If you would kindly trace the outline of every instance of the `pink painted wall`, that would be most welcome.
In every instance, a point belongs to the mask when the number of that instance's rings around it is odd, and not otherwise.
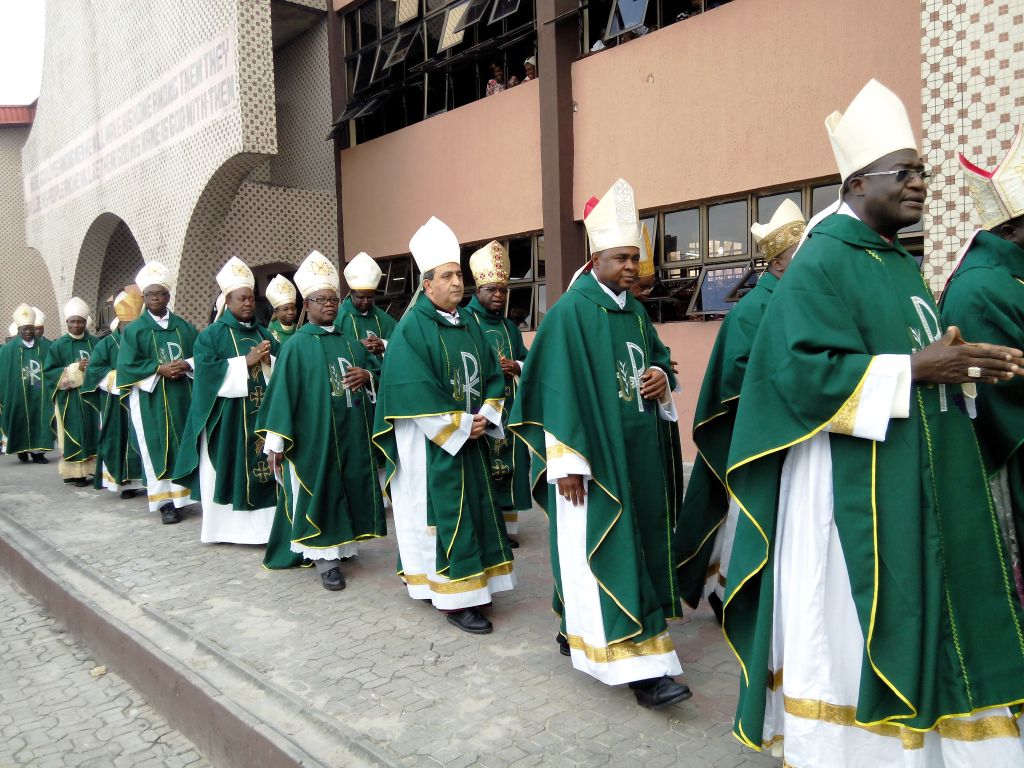
[[[573,95],[578,107],[575,123],[575,209],[580,217],[586,198],[602,194],[620,175],[633,183],[641,209],[737,193],[788,182],[817,179],[837,173],[823,123],[832,110],[842,110],[872,76],[903,97],[914,125],[921,125],[920,3],[903,0],[737,0],[712,11],[671,25],[629,43],[582,59],[573,65]]]
[[[353,255],[362,250],[376,257],[407,253],[410,236],[433,214],[447,223],[463,243],[498,238],[542,229],[538,83],[533,81],[341,152],[342,196],[346,253]]]
[[[674,395],[678,414],[684,460],[691,463],[695,460],[696,450],[691,437],[693,418],[700,388],[714,342],[722,323],[716,321],[661,324],[655,326],[661,339],[672,352],[672,359],[679,363],[677,380],[683,391]],[[525,343],[528,349],[533,340],[535,332],[523,333]]]

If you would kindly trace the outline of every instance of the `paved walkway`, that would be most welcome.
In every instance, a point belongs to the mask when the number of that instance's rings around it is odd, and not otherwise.
[[[639,708],[626,686],[609,688],[572,669],[553,641],[557,625],[550,609],[551,588],[546,521],[539,511],[524,516],[516,558],[519,588],[498,596],[490,614],[496,630],[489,636],[470,636],[448,625],[436,610],[408,598],[394,571],[396,547],[393,538],[368,543],[345,569],[349,588],[337,594],[324,591],[313,569],[270,572],[261,568],[262,547],[200,544],[198,507],[189,508],[181,525],[162,526],[141,500],[123,501],[112,494],[62,486],[53,466],[24,466],[0,456],[0,524],[30,531],[40,542],[74,561],[74,568],[195,643],[214,650],[225,665],[234,665],[291,704],[265,709],[259,715],[266,723],[278,716],[289,721],[279,729],[300,745],[324,736],[324,723],[336,728],[379,764],[414,766],[662,766],[778,766],[780,761],[745,750],[730,734],[739,669],[709,611],[702,609],[671,628],[694,699],[658,713]],[[210,674],[209,664],[183,659],[201,674]],[[251,695],[237,695],[241,707],[256,706]]]
[[[0,572],[0,762],[0,766],[31,766],[35,768],[205,768],[209,765],[186,738],[174,730],[113,671],[95,677],[90,673],[99,666],[85,647],[75,641],[41,607]]]

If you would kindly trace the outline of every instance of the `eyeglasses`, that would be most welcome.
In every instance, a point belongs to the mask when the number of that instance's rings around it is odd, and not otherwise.
[[[927,184],[933,175],[931,172],[921,169],[916,169],[902,168],[894,170],[878,172],[870,172],[857,174],[857,176],[863,177],[876,176],[894,176],[898,184],[905,184],[916,178],[920,178],[923,183]]]
[[[340,302],[340,298],[336,296],[334,297],[320,297],[308,299],[311,303],[317,304],[318,306],[329,305],[338,305]]]
[[[158,291],[147,291],[143,293],[144,298],[169,298],[169,292],[165,290],[160,290]]]

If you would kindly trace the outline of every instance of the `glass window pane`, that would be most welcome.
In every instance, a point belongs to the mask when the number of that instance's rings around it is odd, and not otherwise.
[[[734,304],[726,299],[746,275],[748,270],[747,264],[733,265],[707,267],[700,284],[697,289],[698,297],[693,308],[695,312],[714,313],[726,313]]]
[[[491,0],[470,0],[469,7],[461,21],[457,25],[455,31],[460,31],[481,20],[486,13]]]
[[[544,235],[543,234],[536,236],[537,261],[537,279],[543,279],[546,275],[546,267],[544,245]]]
[[[421,35],[422,31],[419,25],[416,25],[401,32],[394,42],[384,64],[384,68],[388,68],[405,60],[412,46]]]
[[[638,28],[643,25],[647,7],[647,0],[617,0],[612,9],[605,34],[605,39],[617,36],[627,31]]]
[[[419,13],[419,0],[397,0],[398,5],[397,12],[397,23],[400,25],[417,17]]]
[[[426,12],[430,13],[443,7],[448,4],[449,0],[426,0]]]
[[[429,17],[425,20],[426,46],[426,55],[428,59],[436,53],[440,44],[443,29],[445,24],[446,13],[440,13]]]
[[[426,75],[427,80],[426,99],[426,113],[427,117],[447,111],[447,78],[444,72],[431,72]]]
[[[794,203],[802,210],[802,196],[799,190],[786,192],[760,197],[757,202],[757,209],[755,221],[763,224],[767,224],[777,211],[784,200],[789,199]]]
[[[371,83],[377,83],[384,79],[387,71],[385,64],[389,50],[392,46],[392,40],[387,40],[378,46],[374,64],[373,73],[371,79]]]
[[[386,291],[388,295],[407,293],[412,293],[411,257],[401,257],[393,260],[389,271]]]
[[[366,89],[370,83],[376,56],[377,48],[374,47],[360,55],[357,65],[353,91],[357,93]]]
[[[657,215],[653,214],[646,217],[641,217],[640,221],[643,229],[645,225],[649,237],[655,264],[658,264],[657,253],[657,247],[658,243],[657,238]]]
[[[363,47],[378,40],[378,3],[372,0],[359,9],[360,31],[360,46]]]
[[[840,184],[833,184],[816,187],[812,191],[812,207],[811,212],[812,216],[818,214],[827,207],[837,201],[839,196]]]
[[[748,205],[746,200],[742,200],[710,206],[708,210],[708,258],[724,258],[741,256],[747,253],[747,243],[749,238]]]
[[[397,26],[396,14],[397,10],[396,0],[381,0],[380,5],[380,17],[382,34],[386,34],[395,30]]]
[[[533,300],[534,285],[529,285],[510,288],[508,301],[507,316],[514,321],[521,330],[532,330]]]
[[[663,263],[691,260],[699,260],[701,256],[700,245],[700,212],[698,208],[677,211],[664,214],[664,254]]]
[[[528,280],[533,279],[532,250],[532,238],[517,238],[507,242],[510,265],[510,280]]]
[[[520,5],[521,0],[495,0],[495,2],[488,24],[492,24],[516,13]]]
[[[470,2],[465,2],[458,5],[450,7],[446,13],[442,35],[437,50],[438,54],[457,44],[462,42],[464,35],[464,30],[456,32],[456,28],[464,17],[469,8]]]

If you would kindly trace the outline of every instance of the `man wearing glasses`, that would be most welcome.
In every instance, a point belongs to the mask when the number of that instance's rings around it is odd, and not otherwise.
[[[127,398],[145,474],[150,511],[160,511],[162,524],[173,524],[181,521],[177,509],[190,504],[189,489],[172,482],[173,472],[191,401],[194,362],[192,356],[197,332],[195,327],[169,310],[170,293],[173,285],[168,268],[157,262],[150,262],[136,275],[136,283],[143,295],[145,311],[125,329],[116,364],[116,385]]]
[[[313,562],[325,590],[339,591],[347,587],[340,563],[358,553],[358,541],[387,535],[376,457],[370,443],[377,378],[368,368],[369,354],[354,336],[343,332],[335,322],[338,314],[340,279],[334,264],[318,251],[312,251],[293,275],[308,319],[282,348],[256,422],[256,433],[263,438],[269,468],[280,485],[276,512],[263,564],[270,569],[297,567],[305,559]]]
[[[1024,699],[1024,612],[1014,586],[968,412],[973,383],[1006,382],[1022,371],[1021,351],[993,345],[963,343],[956,328],[943,329],[933,297],[913,257],[899,244],[898,231],[920,220],[927,193],[926,174],[906,111],[896,94],[871,80],[842,114],[835,112],[825,122],[843,182],[841,204],[813,226],[769,304],[753,345],[741,391],[726,481],[740,509],[726,587],[723,628],[743,667],[734,734],[749,747],[774,746],[788,764],[809,768],[926,764],[1007,766],[1024,764],[1024,747],[1011,708]]]
[[[267,544],[276,506],[276,485],[262,450],[263,440],[255,435],[257,412],[264,397],[278,347],[269,330],[255,322],[255,277],[247,265],[233,256],[215,277],[225,302],[222,314],[198,335],[194,348],[196,367],[191,405],[174,471],[175,480],[190,488],[193,499],[202,503],[203,512],[201,541],[209,543]]]

